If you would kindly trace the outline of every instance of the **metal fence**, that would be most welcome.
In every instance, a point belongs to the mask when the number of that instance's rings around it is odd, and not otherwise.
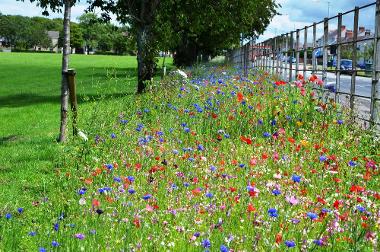
[[[364,121],[368,125],[379,125],[379,111],[380,47],[379,37],[380,33],[380,0],[375,2],[341,13],[300,29],[283,34],[260,43],[251,40],[243,46],[227,53],[227,58],[231,63],[240,64],[246,75],[249,68],[261,69],[288,81],[294,81],[299,73],[306,78],[312,74],[316,75],[324,81],[323,89],[330,92],[336,101],[350,108],[355,118]]]

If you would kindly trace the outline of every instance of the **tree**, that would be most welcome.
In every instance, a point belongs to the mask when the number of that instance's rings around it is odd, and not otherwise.
[[[174,47],[175,53],[175,63],[178,65],[189,65],[193,64],[199,54],[206,56],[213,56],[220,52],[221,50],[239,46],[240,39],[244,39],[254,37],[262,33],[271,20],[273,16],[277,14],[276,8],[278,7],[274,0],[225,0],[221,1],[211,0],[202,1],[194,0],[175,0],[171,1],[165,1],[159,13],[159,23],[165,23],[160,27],[165,27],[169,26],[173,37],[170,39],[177,42]]]
[[[137,93],[142,93],[146,86],[146,82],[151,80],[153,76],[156,64],[156,60],[155,58],[157,53],[158,47],[157,37],[154,31],[154,27],[156,16],[156,12],[160,4],[161,0],[133,0],[129,1],[121,0],[110,1],[102,0],[88,0],[91,5],[90,10],[92,10],[98,7],[105,12],[102,15],[104,19],[109,19],[109,13],[113,13],[121,23],[131,25],[132,31],[136,34],[137,44],[138,78]]]
[[[48,15],[50,10],[54,12],[60,12],[64,9],[63,27],[64,35],[63,51],[62,62],[62,70],[61,93],[61,110],[60,129],[60,133],[58,139],[59,142],[64,142],[66,139],[67,119],[68,107],[68,97],[69,93],[67,76],[67,72],[69,68],[70,41],[70,28],[71,8],[78,0],[29,0],[31,3],[36,2],[38,7],[39,6],[44,9],[43,14]]]

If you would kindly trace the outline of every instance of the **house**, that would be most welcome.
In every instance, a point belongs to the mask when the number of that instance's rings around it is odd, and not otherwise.
[[[48,37],[51,39],[51,43],[52,47],[51,46],[50,51],[58,52],[58,48],[59,32],[57,31],[47,31]]]

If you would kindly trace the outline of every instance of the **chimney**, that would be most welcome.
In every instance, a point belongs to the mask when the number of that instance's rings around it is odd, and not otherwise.
[[[364,33],[365,31],[365,27],[361,26],[360,28],[359,26],[359,33]]]
[[[353,37],[353,31],[352,30],[348,30],[347,29],[345,38],[348,40],[352,39]]]

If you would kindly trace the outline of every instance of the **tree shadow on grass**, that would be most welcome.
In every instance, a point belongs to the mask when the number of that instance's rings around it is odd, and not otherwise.
[[[51,104],[60,104],[61,97],[57,95],[50,95],[45,96],[32,93],[26,93],[22,94],[19,94],[0,97],[0,110],[2,107],[13,108],[24,107],[33,105],[50,103]],[[100,94],[89,94],[81,95],[83,94],[78,95],[78,104],[89,102],[96,100],[105,99],[109,100],[110,99],[117,99],[136,94],[133,92],[126,92],[122,93]]]

